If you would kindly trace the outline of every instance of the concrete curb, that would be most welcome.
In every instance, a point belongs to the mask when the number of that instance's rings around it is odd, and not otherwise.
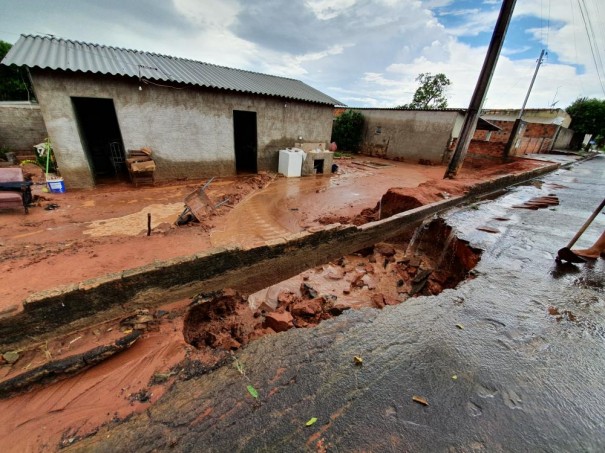
[[[256,291],[298,274],[305,270],[396,236],[407,227],[446,210],[517,184],[525,182],[560,168],[560,164],[552,164],[520,174],[508,175],[478,184],[465,195],[437,202],[357,227],[337,224],[327,226],[316,231],[295,234],[283,240],[274,241],[244,249],[233,247],[214,249],[191,255],[154,263],[119,273],[109,274],[80,283],[59,287],[33,294],[24,301],[22,312],[0,319],[0,352],[27,343],[42,341],[49,336],[68,332],[96,322],[129,313],[143,306],[149,308],[195,295],[201,292],[217,290],[229,287],[248,293]]]

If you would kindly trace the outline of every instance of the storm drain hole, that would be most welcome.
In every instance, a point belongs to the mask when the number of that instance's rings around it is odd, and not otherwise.
[[[462,281],[471,276],[471,271],[479,261],[481,252],[456,236],[454,230],[441,219],[437,219],[409,231],[386,243],[380,243],[316,268],[308,270],[292,278],[248,296],[232,290],[201,294],[193,302],[185,318],[184,339],[197,348],[218,351],[234,350],[262,336],[295,328],[313,327],[322,321],[339,315],[346,310],[367,307],[381,308],[402,303],[411,297],[435,295],[448,288],[454,288]]]

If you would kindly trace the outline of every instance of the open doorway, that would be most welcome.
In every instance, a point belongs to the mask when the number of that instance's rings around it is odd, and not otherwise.
[[[82,144],[89,160],[95,180],[99,182],[105,179],[125,179],[127,175],[123,143],[113,101],[112,99],[107,99],[76,97],[72,97],[72,101],[79,128]]]
[[[234,139],[235,156],[236,164],[236,169],[238,173],[257,173],[257,123],[256,112],[242,111],[233,110]]]

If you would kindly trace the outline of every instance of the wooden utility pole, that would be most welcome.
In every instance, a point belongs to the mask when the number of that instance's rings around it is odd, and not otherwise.
[[[478,118],[498,59],[516,2],[516,0],[503,0],[500,12],[484,62],[482,69],[469,105],[453,157],[450,162],[444,178],[454,178],[462,165],[468,149],[471,140],[475,131]]]

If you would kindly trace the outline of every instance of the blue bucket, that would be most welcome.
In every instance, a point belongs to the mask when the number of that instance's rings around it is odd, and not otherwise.
[[[65,187],[64,182],[62,178],[58,178],[58,179],[47,181],[47,185],[50,192],[53,193],[64,193],[65,191]]]

